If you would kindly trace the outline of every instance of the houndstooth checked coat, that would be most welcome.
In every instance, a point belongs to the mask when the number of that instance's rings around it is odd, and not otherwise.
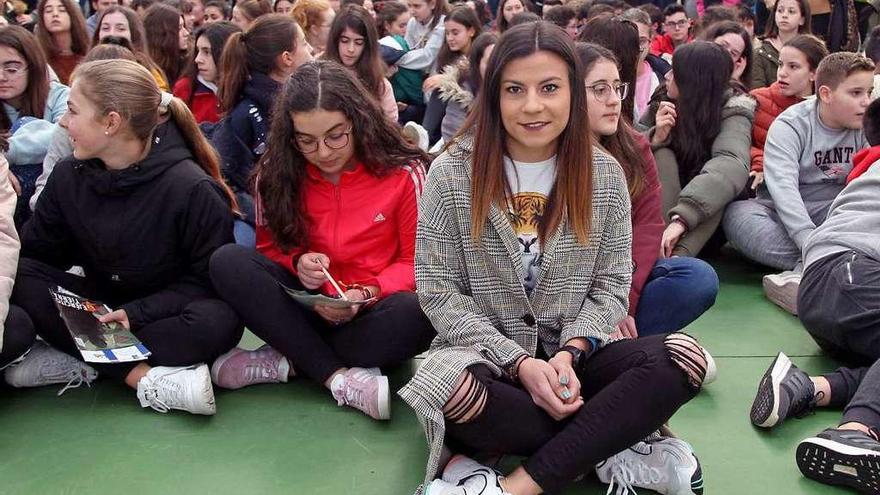
[[[592,230],[587,247],[579,245],[573,232],[565,221],[542,247],[543,255],[537,286],[529,297],[522,284],[523,270],[520,245],[505,212],[493,205],[479,245],[471,238],[471,137],[464,137],[437,158],[430,169],[420,205],[416,249],[416,282],[420,303],[438,333],[425,361],[412,379],[398,393],[414,409],[424,427],[430,449],[425,481],[433,480],[439,470],[445,435],[442,408],[454,391],[459,375],[469,366],[479,363],[487,365],[497,374],[525,354],[535,356],[539,343],[551,357],[560,345],[575,337],[594,337],[603,345],[618,322],[626,316],[632,271],[630,201],[623,171],[614,159],[594,146],[593,159],[594,174]]]

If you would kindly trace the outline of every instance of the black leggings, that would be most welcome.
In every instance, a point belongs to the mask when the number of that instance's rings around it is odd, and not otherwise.
[[[248,329],[286,357],[295,368],[319,383],[324,383],[336,371],[345,367],[385,367],[399,364],[427,349],[436,332],[422,311],[414,293],[398,293],[390,295],[346,324],[333,326],[313,311],[302,306],[288,296],[280,284],[302,290],[299,280],[283,267],[255,251],[238,245],[226,245],[215,252],[210,261],[211,278],[218,293],[238,312]]]
[[[243,330],[235,313],[228,305],[217,299],[196,299],[189,303],[180,315],[148,323],[133,332],[152,353],[147,362],[153,366],[187,366],[203,362],[208,363],[237,344],[241,338]],[[108,300],[111,295],[95,293],[87,279],[70,274],[42,262],[22,257],[19,264],[12,300],[24,310],[34,323],[39,336],[54,348],[82,360],[82,358],[50,295],[49,288],[60,286],[81,296],[101,300]],[[100,374],[123,380],[138,363],[128,363],[100,364],[90,363]]]
[[[546,493],[557,493],[578,476],[592,470],[596,464],[629,447],[659,428],[684,404],[694,397],[699,388],[689,382],[688,375],[671,357],[662,334],[610,344],[591,355],[582,369],[576,371],[581,382],[584,405],[573,415],[561,421],[555,420],[534,403],[529,393],[520,385],[504,377],[495,377],[489,368],[483,365],[471,366],[469,370],[487,389],[486,407],[477,417],[463,424],[446,421],[447,431],[453,445],[471,453],[478,452],[527,456],[523,467]]]
[[[33,322],[24,310],[17,306],[10,304],[8,315],[5,321],[3,339],[2,351],[0,351],[0,367],[1,369],[20,357],[31,348],[35,340],[36,336]]]

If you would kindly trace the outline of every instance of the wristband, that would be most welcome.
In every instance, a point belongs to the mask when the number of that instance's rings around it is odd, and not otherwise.
[[[523,362],[530,357],[527,355],[519,358],[509,367],[507,373],[509,378],[514,382],[519,382],[519,368]]]

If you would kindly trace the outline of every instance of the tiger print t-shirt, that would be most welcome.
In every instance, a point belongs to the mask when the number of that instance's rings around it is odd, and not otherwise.
[[[530,294],[536,285],[541,265],[541,249],[538,236],[539,227],[556,177],[556,155],[547,160],[535,163],[517,162],[505,156],[504,160],[505,174],[512,196],[508,198],[508,215],[522,250],[522,269],[521,273],[525,289]]]

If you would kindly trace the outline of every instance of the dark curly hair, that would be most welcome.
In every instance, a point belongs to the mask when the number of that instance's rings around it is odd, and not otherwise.
[[[309,229],[303,206],[307,159],[294,144],[295,129],[290,114],[318,110],[343,113],[352,122],[351,135],[354,145],[354,155],[370,174],[381,177],[399,168],[417,161],[426,167],[429,162],[427,155],[404,140],[399,131],[384,115],[378,103],[354,74],[338,63],[327,60],[318,60],[302,65],[277,94],[273,108],[266,153],[261,158],[255,172],[255,181],[265,222],[277,245],[286,251],[298,246],[307,247]]]

